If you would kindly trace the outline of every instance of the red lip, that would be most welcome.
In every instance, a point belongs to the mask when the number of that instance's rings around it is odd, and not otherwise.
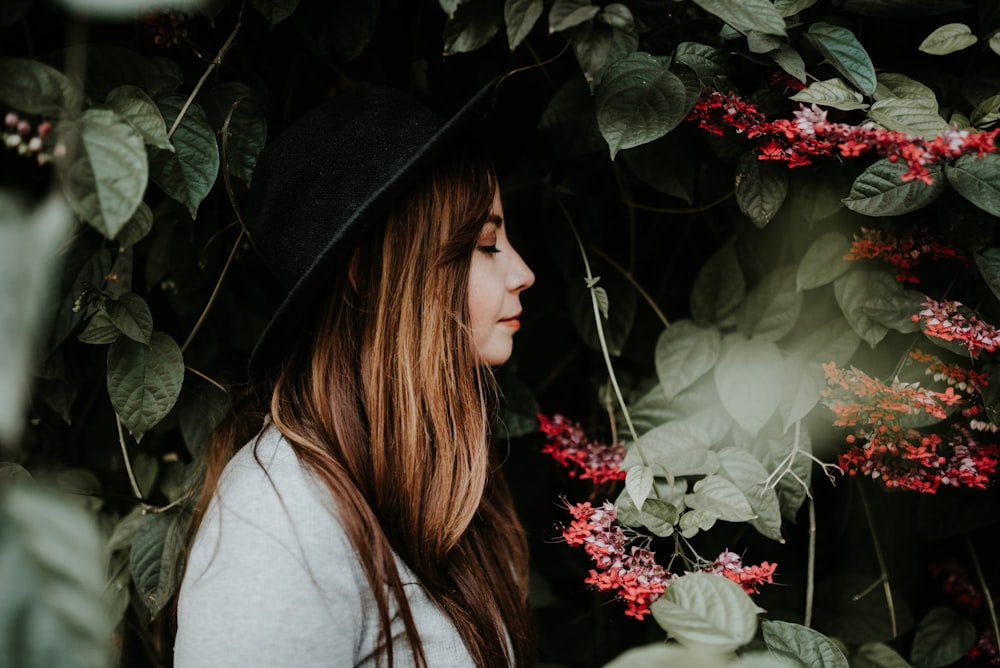
[[[498,322],[509,327],[513,328],[515,331],[519,329],[521,325],[519,319],[522,313],[519,313],[513,316],[499,320]]]

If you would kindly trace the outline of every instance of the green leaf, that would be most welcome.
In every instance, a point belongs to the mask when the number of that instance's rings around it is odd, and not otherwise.
[[[131,543],[130,564],[134,582],[141,599],[153,617],[157,616],[176,591],[182,577],[181,556],[186,521],[184,515],[178,511],[147,513],[145,521],[136,533]]]
[[[305,46],[326,64],[337,69],[361,55],[370,43],[380,18],[386,14],[381,2],[334,2],[309,1],[300,2],[290,19]],[[502,9],[497,5],[496,12],[499,21]],[[448,24],[443,31],[448,33]]]
[[[710,84],[728,78],[724,53],[714,47],[695,42],[681,42],[675,50],[674,56],[675,62],[681,63],[692,69],[703,83]]]
[[[975,644],[977,635],[975,627],[972,622],[960,615],[953,609],[945,607],[938,607],[931,610],[919,623],[914,635],[911,656],[915,668],[937,668],[950,665],[962,658]]]
[[[261,108],[251,97],[253,93],[246,85],[234,82],[227,82],[213,88],[210,94],[223,112],[220,133],[220,148],[224,166],[228,169],[231,175],[242,180],[246,184],[250,183],[258,157],[265,144],[267,136],[267,120]],[[228,133],[223,132],[228,119]]]
[[[981,209],[995,216],[1000,216],[1000,155],[992,153],[980,157],[972,155],[963,156],[945,168],[948,181],[963,197]]]
[[[991,50],[998,55],[1000,55],[1000,33],[996,33],[988,40],[988,45]]]
[[[868,104],[863,102],[863,96],[855,90],[851,88],[839,78],[835,78],[812,83],[806,88],[793,95],[789,99],[807,104],[815,104],[847,111],[868,108]]]
[[[700,324],[725,324],[741,305],[746,295],[746,286],[733,241],[721,246],[700,268],[692,286],[690,302],[693,319]]]
[[[443,34],[444,46],[444,56],[475,51],[489,43],[499,30],[503,17],[503,7],[497,3],[491,2],[474,1],[460,4],[453,17],[446,23]]]
[[[877,75],[877,86],[873,98],[878,101],[893,98],[901,98],[910,100],[914,102],[919,102],[932,109],[936,112],[939,105],[934,91],[927,86],[903,74],[882,72]]]
[[[799,290],[815,289],[829,283],[843,275],[851,267],[851,261],[843,259],[851,247],[850,243],[842,234],[834,232],[828,232],[823,234],[814,241],[804,255],[798,266],[796,274],[796,285]]]
[[[817,0],[775,0],[774,5],[783,18],[794,16],[816,4]]]
[[[682,121],[687,112],[684,103],[686,95],[684,86],[680,79],[647,53],[636,52],[617,60],[607,67],[596,93],[597,122],[602,134],[607,142],[612,160],[619,150],[647,143],[665,135]]]
[[[859,647],[857,651],[851,658],[851,665],[855,668],[912,668],[910,664],[891,647],[883,643],[867,643]]]
[[[653,489],[654,474],[652,469],[647,466],[638,465],[628,469],[625,480],[625,486],[634,504],[641,507]]]
[[[261,14],[269,23],[269,27],[272,28],[285,19],[292,15],[299,3],[299,0],[249,0],[249,4]]]
[[[77,148],[69,153],[75,157],[72,163],[62,167],[63,187],[70,205],[79,216],[98,230],[108,239],[113,239],[133,216],[142,201],[149,178],[149,169],[144,139],[130,124],[111,110],[92,109],[85,112],[80,120],[63,122],[59,127],[59,132],[71,137]]]
[[[979,252],[974,252],[973,257],[982,277],[995,296],[1000,300],[1000,248],[990,248]]]
[[[709,649],[719,652],[733,651],[749,643],[754,637],[757,627],[757,615],[761,611],[739,585],[721,576],[705,573],[689,573],[675,580],[651,606],[652,613],[658,624],[683,646],[695,649]]]
[[[690,386],[713,367],[719,355],[721,339],[717,329],[711,327],[703,328],[689,320],[680,320],[673,323],[661,333],[658,339],[654,355],[656,369],[664,395],[668,400],[677,396],[681,391]]]
[[[686,511],[681,515],[678,523],[678,527],[681,535],[685,538],[689,539],[693,537],[700,531],[708,531],[715,525],[719,516],[710,510],[698,509],[692,509]]]
[[[740,427],[754,436],[762,428],[777,408],[781,395],[783,375],[783,366],[781,353],[776,345],[770,341],[746,338],[739,334],[733,334],[723,340],[720,358],[714,369],[715,384],[722,404]]]
[[[592,90],[601,82],[606,65],[635,52],[638,46],[638,37],[631,11],[624,5],[614,3],[606,6],[597,14],[596,19],[577,26],[573,31],[570,39],[578,62]]]
[[[166,124],[160,111],[150,97],[141,89],[136,86],[125,85],[112,90],[105,99],[107,105],[120,116],[127,120],[142,136],[146,144],[171,151],[175,150],[168,137]]]
[[[693,133],[672,132],[659,139],[621,152],[627,165],[639,179],[660,192],[680,199],[691,205],[693,201],[696,173],[688,167],[696,158],[696,146]]]
[[[923,294],[915,290],[906,290],[899,281],[893,280],[891,285],[888,278],[883,278],[881,283],[872,292],[863,308],[864,313],[873,320],[889,328],[902,333],[910,333],[920,331],[920,326],[912,321],[911,317],[922,309],[922,303],[925,298]]]
[[[746,37],[748,50],[752,53],[767,53],[779,49],[784,43],[774,36],[765,34],[754,30],[748,32]]]
[[[96,345],[110,344],[117,340],[122,334],[121,330],[114,323],[109,316],[106,310],[102,307],[101,309],[94,313],[88,321],[84,329],[77,337],[81,342]]]
[[[823,363],[834,361],[840,366],[846,365],[857,349],[861,340],[859,336],[845,318],[839,316],[817,328],[809,335],[793,343],[791,351],[815,362]]]
[[[794,665],[803,667],[848,668],[849,664],[841,649],[830,639],[817,631],[799,624],[776,620],[763,620],[761,625],[765,642],[769,650],[782,659]]]
[[[449,18],[453,18],[456,11],[459,5],[464,0],[439,0],[439,4],[442,9]]]
[[[834,294],[846,319],[857,334],[873,348],[888,333],[888,328],[870,317],[864,310],[868,302],[873,284],[879,286],[885,291],[889,282],[895,283],[895,279],[884,271],[871,269],[862,269],[846,274],[834,282]]]
[[[504,7],[504,20],[510,52],[514,51],[530,33],[544,10],[544,0],[506,0]]]
[[[153,323],[151,312],[145,301],[138,295],[134,293],[126,293],[116,300],[110,301],[106,304],[107,314],[112,323],[119,329],[122,334],[133,340],[150,346]]]
[[[686,495],[685,502],[688,508],[707,512],[724,521],[735,522],[743,522],[754,518],[754,514],[747,498],[740,488],[728,479],[719,475],[708,475],[695,483],[691,493]]]
[[[598,304],[602,316],[599,324],[596,320],[590,289],[583,285],[571,286],[568,298],[568,304],[573,324],[583,341],[594,350],[601,351],[601,344],[597,329],[598,325],[603,328],[606,342],[611,354],[617,356],[621,354],[635,321],[636,309],[636,292],[632,285],[618,273],[611,272],[599,279],[600,283],[597,288],[604,293],[606,302],[602,309],[599,295]]]
[[[806,427],[800,423],[796,423],[795,428],[784,431],[778,431],[770,426],[762,431],[746,448],[764,467],[768,471],[784,470],[778,481],[776,489],[782,516],[794,522],[799,510],[807,495],[807,486],[810,480],[813,463],[810,457],[812,448],[810,435]],[[789,464],[788,458],[794,450],[795,454],[790,463],[790,471],[785,471]]]
[[[969,120],[970,124],[978,128],[982,128],[991,125],[1000,119],[1000,93],[989,97],[980,102],[971,113]]]
[[[664,668],[668,667],[685,668],[753,668],[742,663],[734,664],[728,661],[728,657],[714,653],[690,649],[676,644],[666,644],[662,642],[631,648],[615,657],[610,663],[604,664],[601,668]],[[766,664],[759,667],[765,668]]]
[[[149,347],[128,338],[120,338],[110,347],[108,355],[108,389],[112,404],[123,423],[138,441],[154,426],[164,418],[175,404],[181,388],[184,372],[184,362],[181,352],[172,338],[161,332],[151,334]]]
[[[196,103],[192,103],[172,137],[176,152],[156,151],[152,157],[152,179],[164,192],[187,208],[192,218],[196,218],[198,207],[214,185],[220,165],[219,151],[214,132],[209,124],[202,108]],[[172,125],[186,101],[182,96],[170,96],[159,101],[160,108],[166,121]]]
[[[568,29],[590,20],[600,11],[601,7],[594,5],[588,0],[555,0],[549,12],[548,21],[550,34]]]
[[[141,202],[133,215],[125,225],[121,229],[115,239],[119,246],[120,251],[131,247],[147,236],[152,229],[153,223],[153,212],[145,202]]]
[[[716,16],[733,28],[744,34],[752,30],[771,35],[786,36],[784,19],[770,0],[694,0],[695,4],[711,14]]]
[[[51,117],[65,117],[78,112],[83,101],[83,94],[77,84],[56,69],[35,60],[16,58],[0,58],[0,100],[4,105],[23,112]]]
[[[802,419],[818,404],[821,392],[826,386],[824,374],[820,363],[800,360],[785,359],[785,369],[784,392],[780,405],[784,429],[788,429],[796,422]]]
[[[888,98],[876,102],[869,108],[868,115],[871,120],[890,130],[905,133],[911,135],[932,138],[948,130],[950,125],[938,114],[936,102],[932,108],[925,98],[912,99],[904,98]]]
[[[758,340],[777,341],[791,331],[797,320],[802,307],[803,295],[796,288],[794,277],[796,269],[792,266],[786,266],[768,273],[750,292],[737,314],[737,328],[740,333]]]
[[[101,562],[102,550],[100,535],[92,516],[63,496],[58,496],[37,485],[6,485],[0,499],[0,589],[3,593],[0,618],[0,666],[72,666],[82,668],[104,668],[110,664],[108,650],[113,626],[101,598],[104,581]]]
[[[628,450],[622,466],[627,470],[639,465],[645,460],[646,464],[654,467],[654,472],[661,472],[669,479],[690,475],[707,475],[717,472],[719,465],[717,454],[711,450],[707,433],[680,422],[668,422],[646,432]]]
[[[784,166],[758,160],[754,151],[748,151],[742,155],[737,163],[735,196],[740,209],[758,228],[764,228],[777,213],[785,199],[789,186],[787,170]]]
[[[787,73],[794,77],[799,81],[804,83],[807,78],[806,66],[803,58],[799,52],[789,45],[785,43],[780,43],[777,48],[768,55]]]
[[[877,81],[874,67],[868,54],[852,32],[846,28],[819,21],[811,24],[807,31],[806,35],[817,49],[841,74],[864,94],[869,96],[874,93]]]
[[[949,23],[939,27],[924,39],[918,47],[919,51],[933,55],[946,55],[969,47],[976,43],[978,39],[967,25],[960,23]]]
[[[780,507],[775,489],[765,486],[769,473],[755,457],[743,449],[728,446],[719,452],[720,466],[719,475],[735,484],[748,502],[753,516],[749,521],[750,525],[763,535],[784,544],[781,534],[781,516]]]
[[[935,200],[944,191],[945,185],[944,180],[940,178],[942,170],[939,165],[931,165],[927,167],[934,182],[929,185],[918,179],[903,182],[902,177],[909,169],[903,161],[891,162],[887,159],[881,159],[872,164],[855,179],[849,196],[843,200],[846,206],[853,211],[870,216],[896,216],[923,208]]]

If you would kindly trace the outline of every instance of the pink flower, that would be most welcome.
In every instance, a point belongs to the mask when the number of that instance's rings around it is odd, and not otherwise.
[[[592,480],[595,484],[624,479],[626,472],[620,468],[625,456],[624,442],[620,442],[610,445],[605,445],[589,438],[579,424],[571,422],[561,415],[555,415],[551,419],[539,413],[540,429],[547,437],[548,443],[543,447],[542,452],[550,455],[561,465],[570,469],[569,476]]]

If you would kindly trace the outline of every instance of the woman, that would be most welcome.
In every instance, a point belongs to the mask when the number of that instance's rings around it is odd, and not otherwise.
[[[519,295],[535,278],[508,240],[495,174],[487,161],[456,147],[490,87],[448,121],[394,90],[364,85],[342,93],[286,130],[262,155],[251,190],[247,226],[255,244],[289,292],[252,354],[251,377],[265,411],[244,410],[213,437],[203,492],[195,510],[189,558],[178,602],[175,666],[497,666],[530,664],[532,644],[526,602],[527,546],[490,445],[490,422],[496,399],[490,367],[508,360],[521,309]]]

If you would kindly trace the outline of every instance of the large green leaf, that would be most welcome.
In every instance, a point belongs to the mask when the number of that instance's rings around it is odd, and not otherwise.
[[[700,324],[726,324],[742,303],[746,295],[746,286],[733,241],[721,246],[702,266],[696,276],[692,287],[690,301],[691,309],[694,320]]]
[[[764,620],[761,624],[763,635],[768,648],[772,652],[790,664],[804,668],[848,668],[849,662],[838,646],[829,638],[815,630],[798,624],[777,620]]]
[[[824,374],[819,362],[808,362],[800,358],[786,358],[785,363],[785,370],[784,391],[780,406],[780,412],[783,419],[783,428],[788,429],[796,422],[802,419],[818,404],[821,392],[826,386]]]
[[[167,128],[161,112],[157,106],[143,90],[136,86],[130,85],[125,85],[112,90],[105,99],[106,104],[120,116],[129,122],[142,136],[146,144],[170,151],[174,150],[173,146],[167,136]]]
[[[775,489],[764,484],[770,474],[755,457],[745,450],[729,446],[719,452],[720,466],[719,475],[727,479],[737,486],[748,502],[754,516],[748,522],[763,535],[779,542],[784,543],[781,533],[781,516],[780,507]]]
[[[887,129],[912,135],[932,138],[950,128],[949,123],[938,114],[936,102],[932,107],[926,98],[912,99],[895,97],[877,101],[869,108],[868,113],[869,118]]]
[[[182,576],[181,555],[185,530],[185,515],[178,511],[146,513],[145,520],[132,539],[130,553],[130,565],[134,582],[140,597],[152,616],[156,617],[176,591]]]
[[[163,419],[174,405],[180,392],[184,374],[184,361],[178,346],[171,337],[161,332],[153,332],[148,346],[128,338],[120,338],[109,348],[107,385],[112,404],[123,423],[137,440]]]
[[[134,293],[127,293],[115,300],[108,302],[106,306],[107,314],[112,323],[127,337],[137,342],[149,345],[152,333],[153,321],[150,309],[142,297]]]
[[[693,0],[697,5],[706,11],[716,16],[733,28],[743,33],[755,30],[765,34],[782,36],[786,35],[784,19],[781,14],[770,0]]]
[[[711,369],[714,365],[719,355],[721,339],[718,330],[712,327],[701,327],[689,320],[679,320],[664,330],[658,339],[654,355],[656,368],[662,390],[666,399],[672,399],[683,390],[691,385]]]
[[[848,111],[868,108],[868,104],[863,102],[863,96],[838,78],[812,82],[807,88],[792,95],[789,99],[808,104],[816,104],[827,107]]]
[[[687,494],[685,498],[686,507],[710,513],[720,520],[733,522],[744,522],[753,519],[754,515],[749,501],[744,493],[739,487],[726,477],[718,475],[708,475],[695,483],[691,493]]]
[[[228,169],[231,175],[249,184],[256,166],[257,159],[266,142],[267,134],[267,121],[261,108],[252,98],[253,93],[246,85],[234,82],[227,82],[213,88],[210,94],[218,106],[221,113],[220,130],[220,149],[223,166]]]
[[[499,30],[503,17],[503,7],[498,3],[480,1],[461,3],[451,19],[446,23],[443,34],[445,56],[478,50],[490,42]]]
[[[109,652],[112,624],[101,598],[104,581],[101,562],[102,550],[100,535],[92,516],[66,498],[46,491],[38,485],[5,485],[0,500],[0,589],[3,593],[0,609],[0,666],[72,666],[82,668],[103,668],[109,665]]]
[[[877,82],[875,70],[869,55],[853,33],[847,28],[819,21],[811,24],[808,29],[806,35],[818,50],[846,79],[852,83],[863,93],[870,96],[874,93]]]
[[[846,364],[856,351],[862,340],[845,318],[838,316],[818,327],[809,334],[793,342],[791,351],[815,362],[823,363],[834,361],[837,365],[842,366]]]
[[[945,55],[962,50],[977,43],[978,39],[967,25],[960,23],[949,23],[939,27],[924,39],[918,47],[919,51],[934,55]]]
[[[807,78],[806,66],[803,58],[799,52],[788,44],[782,42],[778,44],[777,48],[768,54],[783,70],[804,84]]]
[[[736,183],[735,194],[737,203],[741,211],[759,228],[764,228],[777,213],[785,199],[789,186],[787,170],[784,166],[759,160],[754,151],[748,151],[741,156],[736,166]]]
[[[969,124],[978,128],[986,128],[1000,120],[1000,94],[988,97],[975,106],[969,117]]]
[[[92,109],[85,112],[80,120],[61,122],[59,131],[72,139],[76,149],[71,152],[74,161],[62,169],[63,188],[70,204],[80,217],[100,231],[107,239],[114,239],[135,213],[144,197],[150,173],[143,136],[130,124],[111,110]]]
[[[571,41],[575,55],[582,71],[593,89],[601,83],[605,66],[636,51],[638,44],[638,37],[633,16],[627,7],[619,3],[614,3],[606,6],[597,14],[595,19],[578,26],[572,32]]]
[[[877,76],[877,83],[876,90],[873,95],[874,100],[883,100],[893,98],[901,98],[921,103],[937,111],[939,105],[933,89],[901,73],[880,72]]]
[[[540,17],[544,9],[544,0],[506,0],[504,7],[504,19],[509,49],[513,52],[530,33]]]
[[[680,422],[667,422],[643,434],[636,443],[629,448],[622,466],[627,470],[635,466],[641,465],[654,467],[654,472],[669,479],[689,475],[707,475],[717,472],[719,464],[717,454],[711,450],[708,436],[703,430],[699,430]]]
[[[685,107],[686,94],[684,85],[678,77],[647,53],[636,52],[617,60],[607,67],[596,93],[597,122],[602,134],[607,142],[612,160],[619,150],[647,143],[665,135],[682,121],[687,111]]]
[[[895,279],[885,271],[873,269],[862,269],[846,274],[834,282],[834,294],[846,319],[857,334],[873,348],[889,332],[887,327],[869,316],[865,309],[868,304],[873,289],[880,289],[883,293],[891,291],[896,284]]]
[[[938,607],[929,611],[925,617],[919,621],[913,640],[911,656],[915,668],[938,668],[951,665],[962,658],[975,645],[977,634],[974,624],[951,608]]]
[[[716,85],[728,79],[725,54],[719,49],[715,47],[695,42],[682,42],[675,47],[674,60],[692,69],[700,80],[706,85]]]
[[[981,209],[995,216],[1000,216],[1000,155],[992,153],[980,157],[972,155],[963,156],[945,168],[948,181],[961,195]]]
[[[883,643],[866,643],[858,648],[857,652],[851,657],[851,663],[854,668],[911,668],[911,664],[904,659],[896,650]]]
[[[748,339],[739,334],[733,334],[723,340],[720,358],[714,369],[715,384],[722,404],[740,427],[754,436],[775,412],[780,401],[784,371],[781,352],[775,344],[768,340]]]
[[[934,183],[929,185],[918,179],[903,181],[901,177],[909,170],[903,161],[891,162],[887,159],[881,159],[871,165],[855,179],[849,196],[843,200],[846,206],[855,212],[870,216],[893,216],[911,212],[926,206],[936,199],[944,190],[945,184],[940,177],[943,169],[938,165],[927,166]]]
[[[786,18],[794,16],[816,4],[817,0],[775,0],[774,5],[781,15]]]
[[[842,234],[835,232],[826,232],[815,239],[799,263],[796,273],[796,287],[800,290],[814,289],[830,283],[845,273],[851,267],[851,261],[843,259],[852,246]]]
[[[271,28],[290,16],[295,10],[300,0],[249,0],[249,4],[267,19]]]
[[[196,217],[199,205],[211,190],[217,177],[220,164],[219,151],[214,130],[209,124],[203,109],[195,101],[187,110],[171,139],[176,152],[157,151],[153,154],[151,175],[154,182],[175,200],[187,208],[192,218]],[[159,101],[159,106],[167,123],[172,125],[186,102],[185,98],[178,96],[170,96]]]
[[[797,290],[795,280],[796,267],[786,266],[768,273],[750,292],[737,314],[737,329],[744,335],[758,340],[777,341],[790,332],[795,325],[802,307],[803,297],[801,292]]]
[[[754,637],[757,627],[757,615],[761,611],[739,585],[721,576],[705,573],[689,573],[675,580],[651,607],[655,620],[672,637],[686,647],[694,649],[709,649],[719,652],[733,651],[749,643]]]
[[[550,33],[558,32],[569,29],[594,18],[601,9],[600,5],[594,5],[588,0],[555,0],[549,12],[548,20]]]
[[[23,112],[53,117],[63,117],[79,111],[84,94],[73,81],[54,68],[34,60],[17,58],[0,58],[0,101],[6,106]]]

